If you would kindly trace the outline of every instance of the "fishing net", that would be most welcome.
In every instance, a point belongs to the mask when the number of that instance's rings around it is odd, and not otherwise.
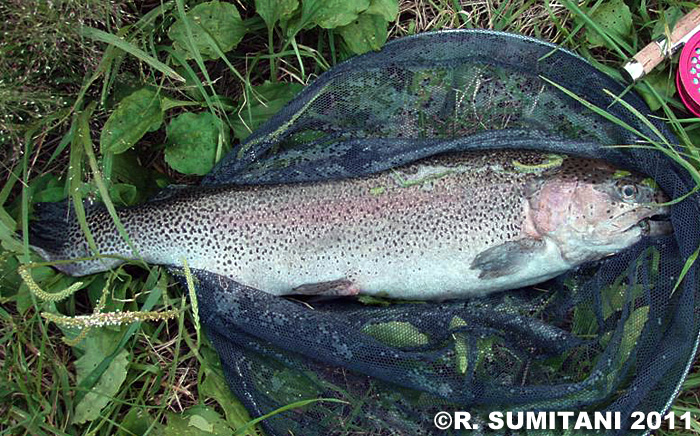
[[[646,239],[621,254],[593,263],[537,286],[475,298],[448,302],[360,301],[356,297],[310,301],[277,297],[202,271],[196,271],[200,318],[221,359],[230,387],[253,416],[261,416],[290,403],[309,398],[335,398],[345,402],[319,402],[302,409],[280,413],[264,421],[264,429],[271,435],[394,434],[398,435],[447,434],[433,426],[436,411],[468,410],[477,424],[492,411],[621,411],[623,435],[645,432],[627,430],[631,411],[665,412],[677,394],[695,354],[700,326],[697,266],[691,267],[677,290],[672,292],[686,261],[700,244],[698,197],[695,193],[672,207],[673,235]],[[451,31],[413,36],[388,43],[382,51],[353,58],[325,73],[225,159],[204,179],[204,184],[256,184],[305,182],[370,174],[437,153],[462,150],[522,148],[606,159],[619,167],[648,174],[674,199],[689,192],[695,184],[672,160],[653,148],[613,148],[606,145],[643,144],[645,140],[675,141],[662,122],[637,116],[650,111],[634,93],[625,93],[622,104],[605,92],[621,96],[625,88],[574,54],[531,38],[489,31]],[[611,114],[606,119],[553,84],[561,86]]]

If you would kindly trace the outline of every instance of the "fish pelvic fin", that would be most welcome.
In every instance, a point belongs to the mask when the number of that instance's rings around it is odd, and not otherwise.
[[[311,295],[338,296],[348,296],[357,295],[360,291],[351,280],[345,279],[334,280],[325,282],[305,284],[297,287],[292,290],[292,294]]]

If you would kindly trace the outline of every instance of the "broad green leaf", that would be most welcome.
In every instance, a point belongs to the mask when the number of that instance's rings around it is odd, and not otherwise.
[[[573,320],[571,330],[572,334],[579,337],[589,338],[598,331],[598,324],[593,310],[589,307],[581,305],[574,306]]]
[[[313,374],[308,375],[303,372],[293,369],[285,368],[274,372],[276,373],[267,381],[270,391],[271,396],[279,404],[289,404],[301,400],[318,397],[322,393],[321,389],[317,386],[312,378]]]
[[[140,162],[136,153],[132,150],[113,156],[112,165],[112,182],[116,182],[134,186],[136,190],[136,197],[132,202],[139,202],[151,197],[158,189],[158,180],[167,178],[159,173],[148,168],[144,168]]]
[[[613,40],[620,39],[627,41],[628,37],[631,36],[633,29],[632,16],[629,8],[623,0],[610,0],[601,4],[589,17],[600,26],[604,31],[608,33]],[[592,29],[588,29],[587,34],[588,41],[592,47],[605,46],[606,44],[604,38]]]
[[[184,174],[192,174],[203,175],[210,171],[216,162],[217,148],[221,145],[221,157],[229,150],[229,137],[228,128],[220,119],[208,112],[196,113],[183,113],[171,121],[167,128],[168,143],[165,150],[165,160],[172,168]]]
[[[214,424],[207,421],[207,419],[200,415],[191,415],[189,421],[189,427],[195,427],[208,433],[213,433],[214,429]]]
[[[240,401],[235,397],[229,388],[224,377],[219,358],[215,351],[207,346],[200,349],[203,360],[202,366],[205,377],[204,381],[198,386],[198,393],[201,398],[211,398],[218,402],[225,414],[227,422],[231,425],[234,430],[245,426],[251,419],[247,411]],[[255,428],[251,428],[244,433],[245,435],[256,436]]]
[[[118,184],[114,184],[109,187],[109,191],[110,197],[115,205],[120,206],[129,206],[135,204],[138,198],[138,194],[137,189],[134,185],[120,183]]]
[[[101,410],[111,401],[126,378],[129,352],[123,349],[114,358],[97,382],[75,407],[74,421],[79,424],[94,420],[100,417]],[[85,350],[85,354],[77,360],[75,364],[78,384],[89,374],[109,355],[113,352],[119,341],[121,334],[104,328],[91,330],[87,338],[82,342],[81,346]]]
[[[457,371],[461,374],[465,374],[468,368],[468,361],[469,347],[465,335],[461,333],[454,333],[453,337],[455,341],[455,355],[456,367]]]
[[[428,343],[428,339],[427,335],[421,332],[409,322],[391,321],[390,322],[366,325],[362,330],[365,334],[372,336],[379,341],[391,346],[398,347],[407,347],[424,345]]]
[[[33,196],[32,200],[36,202],[57,202],[62,200],[66,198],[65,186],[52,186],[54,187],[49,187],[39,192]]]
[[[164,431],[164,436],[204,436],[221,435],[219,436],[231,435],[233,432],[226,422],[214,409],[202,405],[198,405],[187,410],[181,414],[169,413],[167,424]]]
[[[194,101],[180,100],[172,99],[168,97],[163,97],[161,101],[162,107],[164,111],[174,108],[178,107],[197,106],[202,106],[201,103]]]
[[[370,5],[368,9],[364,11],[365,14],[369,14],[378,15],[382,16],[385,20],[390,22],[395,20],[398,14],[399,8],[398,4],[398,0],[371,0]]]
[[[17,309],[20,314],[24,314],[33,304],[31,294],[26,284],[22,281],[18,291],[15,297],[17,305]],[[56,275],[56,273],[52,268],[43,266],[42,267],[32,268],[30,272],[33,279],[41,288],[49,279],[53,279]]]
[[[18,253],[24,250],[24,246],[17,236],[15,232],[17,228],[17,224],[11,216],[4,209],[0,207],[0,247],[7,251]]]
[[[20,315],[24,315],[33,305],[32,298],[29,289],[23,282],[15,296],[15,298],[17,309]]]
[[[649,74],[644,78],[644,82],[634,88],[638,91],[649,106],[652,111],[658,110],[662,105],[652,91],[646,87],[651,85],[661,98],[670,98],[675,94],[676,90],[675,81],[673,76],[669,77],[668,71],[657,71]]]
[[[15,295],[16,295],[23,282],[17,271],[19,264],[18,260],[15,256],[11,256],[7,253],[4,253],[4,255],[0,255],[0,299],[6,299]]]
[[[234,136],[241,140],[246,139],[252,132],[269,118],[275,114],[301,90],[304,86],[294,83],[276,83],[266,82],[262,85],[253,87],[254,93],[254,97],[250,96],[248,100],[249,106],[244,106],[240,109],[238,114],[233,116],[231,125],[234,131]]]
[[[109,94],[105,103],[108,109],[114,109],[119,102],[131,94],[143,88],[142,80],[136,75],[128,71],[119,74],[115,80],[112,91]]]
[[[476,368],[484,369],[482,363],[486,360],[492,360],[494,356],[494,345],[503,343],[503,341],[499,336],[492,335],[485,338],[481,338],[477,339],[476,345],[477,351],[477,358],[474,364]]]
[[[117,350],[123,349],[132,336],[141,328],[142,322],[136,322],[124,327],[117,337],[118,343],[114,351],[108,355],[81,380],[76,388],[75,401],[80,402],[85,396],[85,392],[89,392],[99,382],[101,377],[109,368],[114,359],[119,353]],[[161,297],[167,285],[167,278],[161,274],[159,267],[153,267],[148,277],[147,282],[155,282],[157,277],[157,284],[146,285],[145,289],[151,289],[151,291],[145,294],[145,300],[140,308],[141,311],[146,312],[150,311]],[[75,348],[85,350],[85,341],[81,341]],[[108,331],[104,328],[99,331]]]
[[[675,6],[671,6],[664,11],[663,18],[658,20],[655,25],[652,32],[652,41],[658,38],[666,35],[666,26],[668,26],[669,31],[672,31],[674,26],[679,19],[684,15],[682,10]]]
[[[687,130],[687,133],[690,139],[690,143],[693,144],[700,144],[700,129],[695,128],[697,129]]]
[[[451,320],[449,325],[449,329],[456,329],[458,328],[467,326],[466,320],[465,322],[461,317],[455,316],[453,316],[452,320]]]
[[[383,298],[365,294],[361,294],[356,297],[358,302],[367,305],[374,305],[383,307],[390,306],[392,303],[388,300]]]
[[[116,436],[129,436],[146,434],[153,422],[152,418],[148,413],[147,409],[139,407],[132,407],[124,418],[120,420],[120,425]],[[151,431],[149,434],[160,434],[160,433]],[[157,429],[159,424],[155,424]]]
[[[186,14],[190,24],[193,39],[191,42],[197,47],[203,58],[212,60],[220,58],[208,40],[206,36],[207,31],[217,43],[223,52],[227,52],[236,47],[243,37],[247,30],[241,19],[239,12],[233,4],[214,0],[197,5]],[[177,50],[184,53],[185,57],[189,59],[195,56],[191,53],[187,30],[184,22],[180,18],[169,28],[168,35],[173,41],[173,47]]]
[[[324,28],[331,29],[349,24],[354,20],[356,20],[359,14],[370,6],[370,0],[304,0],[302,3],[302,16],[306,19]]]
[[[47,182],[40,187],[34,187],[34,182],[29,186],[33,188],[32,190],[32,202],[56,202],[65,199],[67,194],[65,191],[65,182],[60,180],[52,175],[47,175],[49,176],[45,181]]]
[[[460,332],[452,333],[452,336],[455,342],[455,351],[456,369],[461,374],[465,374],[468,368],[468,363],[469,347],[467,341],[466,335]],[[463,319],[457,316],[454,316],[449,325],[449,329],[455,329],[466,326],[468,324]]]
[[[649,306],[643,306],[634,310],[625,322],[624,325],[624,334],[620,344],[619,355],[620,359],[619,362],[624,363],[628,358],[637,343],[637,341],[643,330],[648,318]]]
[[[33,203],[44,201],[57,201],[65,198],[65,195],[58,196],[52,188],[61,187],[65,187],[65,181],[60,182],[54,174],[46,173],[35,178],[28,183],[27,196],[30,208]],[[21,218],[22,212],[22,201],[21,197],[17,197],[13,202],[5,206],[7,212],[11,217]],[[47,190],[49,192],[43,192]]]
[[[387,39],[387,22],[382,16],[362,13],[355,21],[348,25],[339,28],[338,31],[350,50],[355,53],[359,54],[374,50],[378,50],[383,46]]]
[[[347,404],[349,403],[346,401],[334,398],[317,398],[315,399],[310,399],[298,401],[290,404],[287,404],[264,415],[258,417],[249,422],[246,427],[237,430],[233,435],[236,436],[242,434],[244,430],[264,420],[281,413],[303,407],[318,402],[340,403]]]
[[[263,19],[267,25],[270,30],[280,19],[288,18],[297,9],[299,4],[298,0],[255,0],[255,10]]]
[[[149,88],[143,88],[122,99],[108,119],[103,128],[100,139],[100,148],[103,153],[109,152],[117,154],[130,149],[146,132],[158,130],[163,120],[163,112],[161,107],[160,98],[155,91]]]

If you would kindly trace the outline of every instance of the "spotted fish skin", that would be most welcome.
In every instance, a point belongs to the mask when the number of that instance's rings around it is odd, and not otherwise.
[[[443,299],[483,294],[542,282],[584,262],[599,258],[635,243],[643,234],[632,226],[653,214],[651,209],[634,203],[618,210],[618,204],[626,205],[615,193],[614,169],[601,161],[564,157],[525,151],[497,151],[435,157],[369,177],[304,184],[184,188],[143,205],[117,210],[134,249],[146,262],[181,267],[185,258],[189,266],[223,275],[245,285],[279,295],[312,291],[342,294],[364,293],[416,299]],[[572,258],[562,247],[571,242],[557,240],[578,223],[557,222],[558,204],[548,205],[542,202],[566,202],[565,196],[581,187],[593,186],[611,198],[603,197],[606,218],[633,210],[634,221],[623,237],[616,235],[601,251],[574,243]],[[100,253],[134,259],[134,252],[118,233],[109,214],[101,207],[88,212],[88,223]],[[37,230],[34,246],[47,261],[89,256],[90,250],[76,222],[69,222],[60,244],[46,244]],[[98,259],[56,266],[68,274],[82,275],[103,271],[124,261],[117,259]],[[647,189],[643,201],[659,197]],[[579,221],[585,221],[588,211],[581,210]],[[577,214],[570,207],[563,212]]]

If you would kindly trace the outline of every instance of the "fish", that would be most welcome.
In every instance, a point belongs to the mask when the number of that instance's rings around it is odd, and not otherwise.
[[[523,150],[469,151],[435,156],[368,176],[310,183],[174,187],[144,204],[117,209],[118,218],[129,237],[125,241],[104,206],[87,207],[87,223],[101,257],[95,258],[82,231],[65,204],[37,203],[30,233],[30,244],[46,261],[77,260],[54,265],[68,275],[81,276],[106,271],[131,259],[178,268],[186,261],[189,267],[222,275],[241,284],[277,295],[297,294],[343,296],[362,294],[414,300],[441,300],[476,297],[544,282],[579,266],[621,252],[646,237],[670,232],[662,219],[669,213],[668,198],[648,176],[619,169],[602,160]]]

